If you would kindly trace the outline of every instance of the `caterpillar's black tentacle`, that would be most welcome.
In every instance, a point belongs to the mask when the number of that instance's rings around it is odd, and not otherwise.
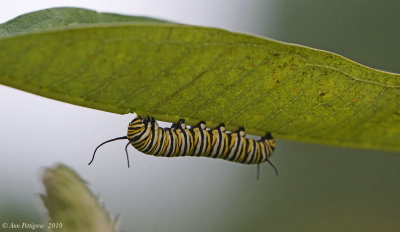
[[[91,160],[88,164],[89,165],[93,162],[97,149],[103,145],[110,142],[123,139],[128,139],[128,137],[126,136],[121,136],[123,137],[119,137],[112,139],[106,141],[97,146],[94,152]]]
[[[132,143],[130,141],[126,144],[125,149],[126,155],[128,168],[130,168],[129,156],[128,155],[128,150],[127,150],[129,145]]]
[[[275,171],[275,172],[278,177],[279,174],[277,169],[269,159],[267,159],[266,162],[267,162],[271,165],[269,166],[272,166]]]

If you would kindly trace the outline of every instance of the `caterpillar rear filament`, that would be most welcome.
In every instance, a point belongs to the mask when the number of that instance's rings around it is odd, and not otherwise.
[[[160,128],[158,124],[153,117],[148,116],[145,118],[137,117],[132,120],[128,127],[127,135],[109,140],[102,143],[95,149],[92,159],[89,163],[89,165],[93,162],[97,149],[106,143],[126,138],[129,142],[125,145],[125,150],[127,157],[129,168],[129,161],[127,148],[130,144],[138,150],[146,154],[163,157],[194,156],[198,156],[222,159],[245,164],[259,164],[267,161],[274,169],[278,176],[278,171],[269,160],[275,149],[275,142],[270,132],[266,132],[266,136],[257,141],[253,139],[246,138],[244,128],[240,128],[236,131],[231,133],[225,133],[225,125],[222,123],[213,129],[206,129],[206,125],[204,121],[200,121],[197,125],[187,129],[184,119],[180,119],[177,123],[173,123],[171,128]]]

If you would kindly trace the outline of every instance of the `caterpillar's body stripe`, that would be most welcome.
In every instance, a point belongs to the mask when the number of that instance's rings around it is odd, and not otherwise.
[[[136,117],[128,126],[127,138],[134,148],[142,152],[149,155],[169,157],[186,156],[200,156],[225,159],[230,161],[248,164],[255,164],[265,162],[272,155],[275,145],[273,137],[269,134],[257,141],[253,139],[246,138],[245,133],[243,128],[231,133],[226,133],[223,123],[214,129],[206,129],[205,123],[201,122],[195,126],[187,129],[183,120],[173,124],[171,128],[160,128],[154,118],[148,117],[144,119],[140,117]]]
[[[119,139],[128,139],[130,144],[138,150],[146,154],[155,156],[164,157],[193,156],[199,156],[222,159],[245,164],[259,164],[265,162],[272,164],[269,160],[275,149],[275,142],[272,136],[269,132],[259,140],[247,138],[243,127],[236,131],[231,133],[226,133],[224,124],[219,125],[213,129],[206,129],[206,123],[202,121],[188,129],[182,119],[177,122],[172,124],[171,128],[160,128],[158,124],[153,118],[149,116],[145,118],[137,117],[130,122],[128,127],[127,136],[121,137],[104,142],[97,147],[95,153],[99,147],[105,143]],[[92,160],[89,164],[94,160],[94,152]]]

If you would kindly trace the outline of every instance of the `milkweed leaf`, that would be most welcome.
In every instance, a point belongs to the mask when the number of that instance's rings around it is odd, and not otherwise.
[[[88,10],[71,8],[58,8],[28,14],[0,26],[0,83],[32,93],[70,103],[110,112],[122,114],[135,112],[141,115],[151,114],[158,120],[173,122],[184,117],[190,126],[203,119],[211,128],[224,121],[230,131],[244,125],[248,134],[263,135],[269,130],[278,138],[306,142],[364,148],[400,151],[400,76],[366,67],[336,54],[250,35],[235,33],[219,29],[176,24],[149,19],[96,13]],[[45,14],[45,20],[39,18]]]

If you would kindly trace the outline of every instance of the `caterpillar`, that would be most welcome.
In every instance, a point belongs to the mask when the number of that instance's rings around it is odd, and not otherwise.
[[[259,174],[259,163],[268,162],[274,169],[278,176],[278,172],[275,167],[269,160],[275,149],[275,142],[270,132],[267,132],[265,136],[258,141],[245,137],[246,133],[242,126],[237,131],[227,134],[223,122],[213,129],[206,129],[206,123],[202,121],[188,129],[184,119],[180,119],[177,123],[173,123],[171,128],[160,128],[158,124],[154,118],[149,116],[143,119],[139,116],[132,120],[129,124],[126,136],[119,137],[105,141],[96,147],[89,165],[93,162],[97,149],[105,144],[117,140],[128,139],[125,149],[129,168],[129,160],[127,148],[130,144],[138,150],[149,155],[164,157],[193,156],[198,156],[216,158],[247,164],[257,164]]]

